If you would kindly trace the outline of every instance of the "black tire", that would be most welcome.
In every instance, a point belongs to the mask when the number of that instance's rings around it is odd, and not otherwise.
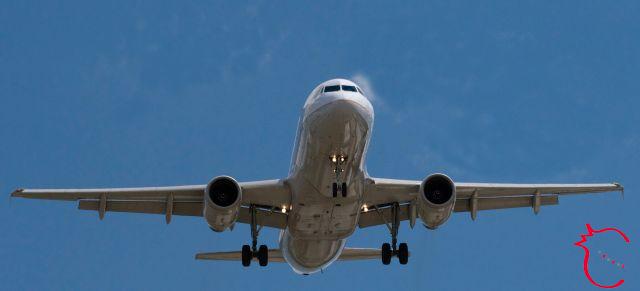
[[[383,243],[381,250],[381,255],[382,263],[385,265],[389,265],[391,261],[392,253],[391,248],[389,243]]]
[[[406,243],[401,243],[399,244],[398,253],[398,257],[400,264],[404,265],[408,263],[408,259],[409,255],[408,246]]]
[[[337,196],[338,188],[337,190],[338,186],[337,188],[337,183],[333,183],[332,186],[332,194],[335,199]]]
[[[258,253],[258,257],[259,265],[263,267],[268,265],[268,247],[265,245],[261,245],[259,248]]]
[[[248,267],[250,266],[253,254],[252,253],[251,247],[247,245],[243,245],[242,248],[242,264],[244,267]]]
[[[347,195],[347,184],[348,183],[344,182],[342,184],[342,197],[346,197]]]

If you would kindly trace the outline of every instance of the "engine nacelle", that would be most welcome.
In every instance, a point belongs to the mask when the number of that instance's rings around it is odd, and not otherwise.
[[[455,184],[447,175],[437,173],[428,176],[420,185],[418,199],[418,210],[419,216],[425,226],[430,229],[435,229],[446,221],[450,216],[454,207],[456,197]]]
[[[217,232],[221,232],[230,227],[234,224],[238,217],[240,207],[242,198],[242,191],[238,182],[234,179],[228,176],[218,176],[211,180],[206,186],[204,196],[204,204],[203,215],[211,229]]]

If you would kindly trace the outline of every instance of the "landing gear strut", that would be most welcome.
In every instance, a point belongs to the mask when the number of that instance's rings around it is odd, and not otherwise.
[[[381,255],[382,263],[386,265],[390,264],[392,256],[397,256],[400,264],[404,265],[408,263],[409,252],[408,249],[408,245],[404,243],[397,244],[397,236],[400,223],[399,210],[399,204],[395,203],[391,206],[392,214],[392,221],[386,224],[390,232],[392,239],[391,244],[387,243],[383,243],[381,250]],[[375,209],[382,215],[377,208]]]
[[[334,167],[333,171],[335,175],[335,181],[332,185],[332,197],[337,198],[339,192],[342,197],[347,197],[347,182],[341,182],[341,173],[344,172],[343,166],[347,160],[347,157],[342,155],[331,155],[330,160]]]
[[[251,222],[250,224],[251,228],[252,244],[251,246],[247,245],[242,245],[242,265],[246,267],[250,266],[252,258],[257,258],[260,266],[267,266],[268,262],[268,247],[265,245],[261,245],[258,249],[257,242],[258,236],[262,226],[258,227],[257,223],[256,210],[255,205],[250,205]]]

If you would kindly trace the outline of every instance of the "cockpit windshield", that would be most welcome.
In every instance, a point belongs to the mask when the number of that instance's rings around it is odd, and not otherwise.
[[[341,86],[343,91],[357,92],[356,87],[354,86],[343,85]]]
[[[328,86],[324,87],[324,92],[333,92],[340,91],[340,86],[338,85],[331,85],[333,86]]]
[[[334,92],[341,91],[354,92],[363,94],[362,90],[359,88],[355,86],[349,85],[331,85],[329,86],[325,86],[321,92]]]

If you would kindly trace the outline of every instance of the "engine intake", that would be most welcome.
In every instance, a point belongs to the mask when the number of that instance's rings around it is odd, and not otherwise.
[[[450,216],[453,210],[456,195],[454,182],[447,176],[443,174],[438,173],[427,176],[420,186],[418,204],[419,215],[424,225],[430,229],[434,229],[443,224]]]
[[[242,198],[242,190],[238,182],[230,176],[219,176],[211,180],[207,185],[205,189],[203,215],[211,229],[217,232],[221,232],[232,226],[237,219]]]

